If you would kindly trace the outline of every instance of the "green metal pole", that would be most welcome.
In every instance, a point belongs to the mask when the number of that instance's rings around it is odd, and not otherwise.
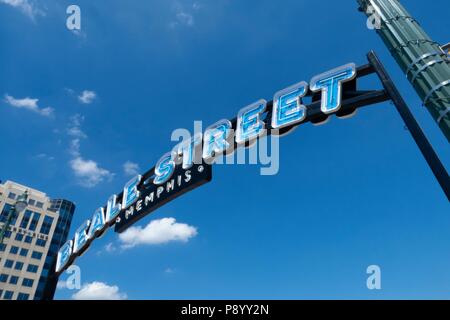
[[[15,206],[12,206],[9,211],[8,213],[7,220],[0,231],[0,245],[4,243],[3,242],[6,231],[8,231],[8,229],[12,221],[15,214]]]
[[[382,39],[416,91],[450,143],[450,59],[447,52],[443,51],[440,45],[432,40],[418,23],[397,0],[357,0],[360,6],[360,10],[366,13],[375,23],[375,29]],[[376,21],[380,23],[377,27]]]

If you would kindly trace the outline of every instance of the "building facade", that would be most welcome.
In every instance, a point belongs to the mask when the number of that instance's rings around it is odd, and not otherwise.
[[[0,183],[0,229],[5,224],[11,207],[13,206],[18,196],[28,190],[28,206],[23,212],[14,215],[3,242],[0,246],[0,300],[45,300],[52,299],[55,291],[58,279],[54,274],[54,269],[57,253],[60,247],[66,241],[75,209],[75,205],[70,201],[59,199],[51,200],[45,193],[7,180],[4,184]]]

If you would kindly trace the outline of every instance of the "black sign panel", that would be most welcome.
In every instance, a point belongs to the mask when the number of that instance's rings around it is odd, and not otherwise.
[[[135,223],[163,205],[192,190],[212,180],[212,166],[203,162],[202,164],[194,164],[190,169],[183,169],[181,165],[177,166],[170,180],[161,185],[156,185],[151,181],[146,184],[144,183],[140,188],[140,195],[138,200],[131,206],[127,210],[123,210],[120,214],[115,225],[115,232],[122,232]]]

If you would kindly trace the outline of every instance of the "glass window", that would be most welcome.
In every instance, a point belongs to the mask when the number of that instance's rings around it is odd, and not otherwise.
[[[49,270],[43,270],[41,274],[41,278],[42,277],[46,278],[48,276],[49,272]]]
[[[57,256],[55,255],[58,253],[59,249],[60,248],[58,244],[54,243],[53,244],[53,240],[50,245],[49,252],[47,255]]]
[[[20,256],[26,257],[28,254],[28,249],[22,248],[20,251]]]
[[[29,264],[27,267],[27,272],[36,273],[38,269],[38,266],[37,265]]]
[[[6,260],[5,264],[4,265],[5,268],[12,268],[14,261],[12,260]]]
[[[0,282],[6,283],[8,279],[9,276],[6,274],[1,274],[0,277]]]
[[[36,245],[38,246],[45,247],[46,244],[46,240],[41,239],[37,239],[36,241]]]
[[[44,220],[41,227],[40,232],[41,234],[45,234],[48,235],[49,233],[54,219],[53,218],[49,216],[45,216]]]
[[[23,242],[27,243],[31,243],[32,241],[32,237],[30,236],[26,236],[25,239],[25,241]]]
[[[41,215],[39,213],[35,212],[34,213],[34,214],[30,224],[29,229],[31,231],[35,231]]]
[[[15,270],[19,270],[19,271],[23,269],[23,267],[24,263],[22,262],[17,261],[15,265],[15,269],[14,267]]]
[[[37,251],[33,251],[32,254],[32,256],[30,256],[34,259],[38,259],[39,261],[42,257],[42,253]]]
[[[11,192],[10,192],[8,196],[8,198],[14,200],[15,199],[17,195],[15,193]]]
[[[28,300],[29,298],[29,294],[23,293],[19,293],[17,299],[18,300]]]
[[[28,203],[30,204],[28,205],[35,206],[36,201],[33,199],[29,199]]]
[[[13,254],[17,254],[19,250],[20,249],[16,246],[12,246],[10,250],[10,253]]]
[[[0,299],[2,297],[3,291],[4,290],[0,289]]]
[[[14,285],[18,283],[18,277],[16,276],[11,276],[10,279],[9,283],[11,284],[15,284]]]
[[[26,210],[24,214],[21,222],[20,225],[21,228],[27,228],[32,215],[32,212],[28,210]]]
[[[26,278],[24,278],[22,282],[22,285],[26,287],[32,287],[34,282],[34,280]]]
[[[17,233],[15,237],[15,240],[18,241],[22,241],[23,239],[23,234],[21,234]]]
[[[5,250],[6,246],[6,244],[0,244],[0,252],[3,252]]]
[[[36,290],[35,297],[42,297],[44,293],[44,291],[42,290]]]
[[[0,218],[0,222],[6,222],[11,208],[12,206],[8,204],[5,204],[1,213]]]
[[[4,237],[6,238],[10,238],[12,234],[12,231],[9,230],[5,232]]]
[[[13,292],[11,291],[5,291],[3,298],[3,299],[7,300],[11,300],[13,296]]]
[[[36,207],[39,208],[43,208],[43,203],[38,201],[36,204]]]

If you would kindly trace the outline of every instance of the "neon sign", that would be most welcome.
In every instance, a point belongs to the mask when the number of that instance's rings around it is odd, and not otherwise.
[[[313,77],[310,82],[300,82],[276,93],[269,109],[268,102],[262,99],[243,108],[238,113],[236,119],[232,121],[225,119],[219,121],[206,129],[204,133],[193,137],[188,141],[184,141],[179,144],[171,151],[162,156],[146,179],[140,175],[133,178],[125,185],[121,194],[111,196],[104,207],[97,208],[91,219],[85,221],[76,231],[73,238],[65,243],[60,249],[57,256],[56,273],[58,274],[65,270],[76,258],[84,253],[92,242],[109,228],[115,225],[115,232],[121,232],[139,220],[166,203],[187,192],[210,181],[212,177],[211,164],[214,158],[230,149],[233,145],[242,146],[248,145],[266,133],[268,129],[280,130],[280,133],[306,120],[309,110],[303,103],[303,99],[308,93],[320,98],[320,112],[324,118],[341,110],[343,95],[343,85],[355,79],[357,75],[357,70],[355,64],[351,63]]]

